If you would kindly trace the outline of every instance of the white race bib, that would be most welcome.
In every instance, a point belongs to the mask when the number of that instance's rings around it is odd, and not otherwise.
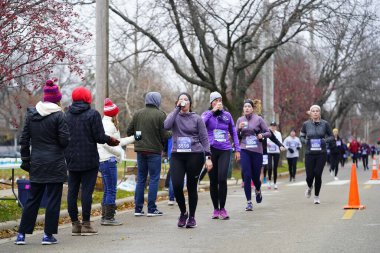
[[[189,137],[178,137],[177,142],[177,152],[191,152],[191,138]]]
[[[268,155],[263,155],[263,165],[268,165]]]
[[[258,146],[258,140],[256,136],[250,135],[251,136],[247,136],[246,139],[246,148],[257,148]]]
[[[311,146],[310,150],[314,151],[318,151],[322,149],[321,146],[321,139],[311,139],[310,142]]]
[[[218,142],[226,142],[226,131],[218,129],[215,129],[213,132],[214,136],[214,140]]]

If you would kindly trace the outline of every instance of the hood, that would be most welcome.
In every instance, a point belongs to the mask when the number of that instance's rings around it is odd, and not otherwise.
[[[37,103],[35,108],[37,113],[41,116],[44,117],[56,112],[61,111],[62,111],[62,108],[57,104],[50,102],[43,102],[41,101]]]
[[[90,104],[87,103],[82,101],[75,101],[77,102],[73,102],[71,106],[69,108],[69,112],[75,114],[80,114],[84,112],[85,111],[89,110],[91,108]]]
[[[161,96],[159,92],[148,92],[145,97],[145,105],[153,105],[157,107],[158,109],[160,106],[161,100]]]

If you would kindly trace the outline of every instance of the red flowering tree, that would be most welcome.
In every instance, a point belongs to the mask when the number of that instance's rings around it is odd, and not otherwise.
[[[28,80],[28,84],[34,84],[33,89],[38,89],[41,83],[48,77],[52,70],[52,68],[58,64],[64,64],[68,66],[71,72],[82,73],[80,67],[81,61],[78,57],[78,50],[76,50],[76,46],[87,41],[91,35],[81,30],[75,22],[78,14],[74,12],[72,5],[55,0],[30,0],[26,1],[6,0],[0,0],[0,89],[10,85],[13,81],[20,85],[26,82],[19,82],[20,78]]]

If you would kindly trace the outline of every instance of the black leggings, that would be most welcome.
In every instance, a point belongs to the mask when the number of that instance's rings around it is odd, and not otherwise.
[[[277,172],[280,155],[281,154],[275,153],[268,153],[268,176],[270,181],[271,179],[272,173],[272,169],[273,167],[273,172],[274,184],[276,184],[277,178]],[[273,159],[273,163],[272,161]]]
[[[322,175],[325,164],[326,164],[327,156],[326,154],[306,154],[305,157],[306,177],[306,181],[309,188],[313,187],[313,182],[315,178],[315,196],[319,196],[320,191],[322,183]]]
[[[288,167],[290,178],[291,179],[295,179],[296,171],[297,167],[297,163],[298,157],[294,157],[292,158],[287,158],[288,163]]]
[[[205,158],[203,153],[172,153],[170,164],[170,168],[173,168],[170,173],[172,181],[174,192],[175,197],[179,207],[182,214],[186,213],[186,207],[184,194],[183,189],[183,184],[185,173],[187,176],[187,181],[186,179],[187,186],[189,205],[189,215],[193,217],[195,216],[195,213],[198,199],[197,186],[199,176],[205,162]]]
[[[334,171],[335,173],[335,177],[337,176],[339,168],[339,158],[340,154],[331,154],[331,164],[330,171]]]
[[[230,163],[230,159],[232,150],[222,150],[216,149],[211,147],[211,151],[212,155],[211,157],[213,165],[213,169],[209,172],[210,184],[210,193],[214,208],[215,209],[221,209],[225,207],[226,200],[227,194],[227,176]]]
[[[362,155],[362,159],[364,170],[367,170],[368,168],[368,155]]]

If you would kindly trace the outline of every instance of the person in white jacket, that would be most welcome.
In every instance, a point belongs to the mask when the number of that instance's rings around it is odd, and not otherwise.
[[[102,119],[103,126],[106,134],[119,140],[120,140],[120,145],[112,147],[106,144],[97,144],[100,162],[98,167],[102,175],[102,179],[104,192],[102,202],[102,214],[101,225],[115,226],[123,224],[115,220],[116,202],[117,178],[117,162],[124,159],[125,151],[122,147],[135,141],[135,137],[133,136],[121,138],[119,129],[117,115],[118,117],[119,108],[108,97],[104,101],[104,115]]]
[[[295,182],[296,168],[297,162],[299,155],[299,150],[301,149],[302,145],[299,138],[296,136],[296,132],[295,129],[291,129],[290,134],[288,137],[286,137],[283,143],[284,145],[287,150],[287,157],[289,172],[289,179],[290,183],[291,181]]]

